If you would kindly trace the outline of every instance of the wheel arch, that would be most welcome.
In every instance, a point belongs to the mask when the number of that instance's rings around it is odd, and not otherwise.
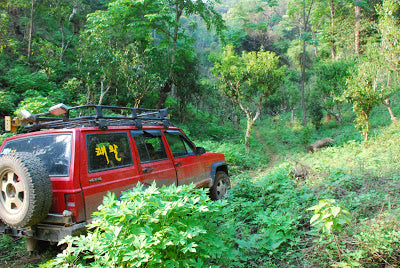
[[[216,173],[219,171],[224,171],[228,176],[228,170],[227,163],[224,161],[219,161],[214,163],[213,162],[211,169],[211,173],[212,185],[214,184]]]

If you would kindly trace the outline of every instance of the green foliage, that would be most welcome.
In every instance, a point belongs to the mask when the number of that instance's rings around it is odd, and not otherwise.
[[[282,76],[282,72],[277,68],[278,60],[274,53],[267,51],[251,52],[247,54],[244,50],[241,56],[237,56],[232,46],[228,45],[224,50],[220,58],[215,60],[215,65],[213,69],[213,73],[219,81],[220,89],[230,98],[236,103],[246,106],[251,102],[260,103],[258,102],[264,103],[268,97],[276,91],[280,84]]]
[[[273,53],[262,49],[257,52],[251,52],[247,53],[243,51],[241,56],[236,55],[232,45],[228,45],[224,49],[219,58],[215,59],[212,71],[218,81],[220,90],[237,105],[245,113],[247,120],[247,128],[245,138],[245,149],[247,153],[250,147],[250,138],[253,125],[260,115],[262,107],[267,100],[279,87],[281,83],[283,74],[283,70],[278,68],[278,57]]]
[[[400,163],[399,128],[397,124],[387,127],[390,122],[380,104],[392,99],[394,113],[399,112],[398,101],[399,29],[398,2],[387,0],[375,7],[376,1],[362,1],[361,34],[361,55],[359,59],[354,58],[354,7],[352,3],[340,1],[291,1],[287,7],[287,2],[222,0],[220,5],[214,1],[134,1],[120,0],[34,1],[32,23],[30,21],[31,1],[12,0],[0,2],[0,115],[9,115],[24,108],[34,113],[43,112],[53,104],[63,102],[70,106],[98,102],[112,105],[154,107],[160,90],[172,76],[175,87],[166,102],[172,113],[174,123],[179,122],[196,143],[210,151],[224,152],[230,167],[234,187],[222,211],[214,211],[217,226],[202,212],[196,212],[198,224],[216,227],[205,234],[196,232],[186,243],[170,245],[153,243],[155,238],[135,229],[131,224],[125,224],[136,233],[106,245],[103,237],[114,239],[120,224],[112,225],[121,215],[115,216],[119,201],[108,199],[110,205],[115,211],[104,217],[109,223],[105,229],[89,237],[100,239],[98,252],[94,241],[75,239],[69,261],[79,257],[75,265],[91,264],[109,257],[120,258],[118,247],[127,241],[121,253],[128,259],[133,257],[127,253],[168,255],[170,261],[162,264],[173,266],[178,257],[189,266],[318,266],[396,266],[399,262],[399,198],[398,167]],[[236,49],[248,51],[237,56],[232,48],[226,64],[213,75],[222,77],[225,71],[239,87],[231,95],[238,100],[255,97],[242,106],[257,115],[256,104],[263,98],[262,121],[253,126],[251,153],[244,153],[243,134],[245,127],[237,118],[240,110],[226,95],[218,94],[210,75],[211,64],[206,56],[220,48],[221,42],[216,34],[223,30],[222,15],[229,28],[225,39],[233,42]],[[307,235],[308,217],[304,210],[319,199],[333,199],[349,209],[354,217],[352,224],[344,226],[336,245],[330,240],[320,243]],[[324,111],[339,120],[320,124],[318,132],[302,126],[298,119],[300,78],[297,68],[303,53],[300,46],[302,40],[307,40],[305,66],[315,71],[304,75],[308,112],[314,119],[314,126],[319,127],[321,111],[313,102],[319,103]],[[294,158],[309,168],[309,176],[301,181],[287,177],[288,167],[272,172],[269,165]],[[210,235],[225,234],[226,244],[236,246],[230,251],[220,251],[226,258],[218,258],[214,245],[205,248]],[[326,148],[314,154],[304,154],[304,145],[325,137],[333,137],[336,146]],[[3,238],[0,242],[2,265],[11,259],[9,248],[21,250],[21,244]],[[284,65],[283,87],[273,87],[274,94],[266,101],[269,84],[279,66]],[[166,217],[168,223],[175,228],[188,217],[183,211],[172,218]],[[280,55],[272,60],[274,68],[263,68],[266,57],[274,54],[260,50],[261,46]],[[360,136],[350,123],[354,119],[364,138],[370,136],[369,142],[360,142]],[[132,250],[133,244],[142,242],[152,246],[139,252]],[[309,21],[304,21],[303,4],[310,13]],[[31,54],[27,60],[28,40],[31,40]],[[307,24],[312,33],[301,30]],[[169,231],[166,225],[161,225],[166,235]],[[214,25],[217,31],[205,33]],[[149,203],[163,198],[153,196]],[[342,100],[350,102],[355,112],[346,104]],[[126,234],[122,227],[118,238]],[[161,244],[172,251],[162,250]],[[28,34],[32,24],[32,38]],[[150,209],[141,215],[150,215]],[[0,141],[9,135],[2,134]],[[333,60],[331,52],[337,52]]]
[[[333,231],[342,232],[344,224],[349,224],[351,219],[351,215],[349,211],[344,207],[340,205],[336,204],[336,200],[332,199],[325,200],[319,200],[318,205],[312,206],[306,210],[313,210],[314,214],[310,221],[311,225],[316,227],[324,233],[329,234]]]
[[[7,13],[3,11],[1,11],[0,14],[0,53],[2,53],[4,48],[5,48],[6,42],[6,36],[8,25],[9,17]]]
[[[342,97],[353,104],[353,108],[357,116],[356,121],[356,126],[360,131],[365,140],[367,141],[370,127],[369,116],[374,107],[381,103],[390,108],[390,98],[398,89],[398,74],[394,67],[397,66],[400,60],[399,48],[400,32],[398,29],[398,19],[393,16],[398,10],[398,4],[393,1],[385,1],[381,6],[377,6],[379,17],[379,28],[381,36],[381,44],[373,43],[367,47],[365,55],[358,64],[356,73],[348,80],[348,88],[344,93]]]
[[[300,134],[300,138],[301,144],[306,145],[310,143],[311,137],[311,133],[312,133],[310,128],[308,127],[306,127],[302,129]]]
[[[317,82],[313,84],[312,93],[311,112],[311,118],[313,111],[313,104],[317,103],[329,114],[335,114],[340,111],[335,112],[335,108],[340,108],[341,104],[340,98],[347,87],[346,81],[350,75],[351,70],[354,66],[355,61],[350,58],[348,59],[340,59],[332,62],[331,60],[321,61],[316,62],[313,68],[316,75]]]
[[[11,113],[14,107],[14,102],[15,98],[16,98],[14,94],[2,91],[0,91],[0,114],[5,115]]]
[[[242,178],[229,193],[227,200],[229,205],[223,208],[226,221],[225,227],[235,234],[233,241],[236,245],[237,250],[235,253],[237,259],[231,264],[238,267],[257,267],[265,265],[271,261],[273,263],[284,259],[289,260],[292,254],[300,240],[301,219],[309,201],[313,197],[297,187],[291,179],[286,168],[281,168],[254,182],[250,178],[246,177]]]
[[[220,226],[223,222],[221,210],[225,203],[211,201],[207,194],[207,190],[194,189],[194,185],[184,186],[173,186],[157,189],[155,184],[145,189],[140,183],[136,188],[125,192],[118,201],[111,193],[106,197],[99,211],[94,213],[94,222],[89,226],[89,235],[79,237],[69,237],[64,240],[68,246],[55,260],[48,263],[45,267],[69,267],[73,265],[77,267],[89,266],[96,267],[100,266],[113,267],[178,267],[202,267],[216,263],[226,257],[228,249],[225,245],[225,232]]]
[[[82,81],[75,77],[73,77],[67,81],[62,85],[62,89],[63,89],[61,93],[56,91],[53,94],[52,100],[53,99],[55,103],[68,103],[68,105],[73,106],[78,105],[82,105],[86,104],[86,97],[85,95],[81,93]]]
[[[24,94],[25,97],[30,96],[37,95],[36,91],[47,95],[50,91],[56,88],[56,84],[49,80],[45,73],[41,72],[33,72],[31,73],[29,69],[22,66],[18,66],[10,70],[9,69],[4,78],[8,85],[9,89],[20,95]]]
[[[47,97],[37,96],[35,97],[29,97],[20,102],[20,104],[16,110],[15,113],[16,116],[21,116],[20,112],[24,109],[28,111],[33,114],[44,113],[42,112],[47,112],[50,107],[54,105],[54,103],[50,101]]]
[[[400,148],[398,145],[400,141],[399,128],[399,124],[393,124],[380,133],[377,137],[373,137],[368,143],[361,143],[355,140],[350,140],[339,147],[328,147],[320,151],[317,155],[309,154],[302,157],[304,163],[312,166],[315,171],[322,173],[325,171],[332,172],[339,170],[338,176],[343,173],[357,174],[357,177],[362,176],[371,177],[386,177],[396,173],[397,167],[400,163],[400,159],[398,156],[400,153]]]
[[[15,240],[11,237],[4,235],[0,235],[0,263],[10,264],[11,266],[12,261],[16,259],[16,257],[22,258],[26,258],[28,256],[28,252],[26,252],[25,243],[21,239]],[[11,247],[14,250],[10,250]]]
[[[395,223],[398,218],[398,207],[400,200],[397,194],[400,190],[400,185],[398,181],[398,168],[399,163],[397,157],[399,148],[398,143],[399,137],[397,124],[393,124],[365,143],[350,141],[339,147],[330,147],[313,154],[306,155],[299,159],[304,165],[309,166],[310,173],[304,185],[309,187],[316,199],[336,199],[342,206],[332,203],[322,202],[313,209],[320,209],[312,222],[320,222],[320,227],[324,227],[323,223],[328,223],[334,235],[324,234],[308,243],[306,247],[313,246],[313,250],[307,259],[309,265],[323,266],[329,264],[338,267],[359,267],[379,266],[382,262],[391,265],[398,262],[398,227]],[[339,223],[343,211],[341,207],[346,207],[353,217],[350,224],[346,225]],[[346,219],[342,219],[342,223],[346,223]],[[336,222],[332,219],[337,215]],[[335,230],[335,223],[339,224]]]
[[[354,251],[352,258],[365,263],[365,266],[372,266],[378,264],[392,266],[398,265],[400,258],[398,254],[400,251],[400,229],[398,223],[400,219],[399,214],[399,209],[391,210],[386,211],[374,218],[361,220],[351,231],[353,234],[352,238],[358,246]]]
[[[276,102],[275,106],[277,106],[274,110],[275,114],[280,109],[282,104],[288,107],[288,111],[293,111],[298,104],[301,98],[300,92],[298,88],[298,84],[300,79],[299,75],[297,71],[290,68],[283,68],[284,72],[282,85],[271,97],[267,103],[268,106],[272,102]]]
[[[215,141],[204,141],[198,142],[195,145],[204,147],[208,151],[224,153],[226,161],[233,166],[231,171],[236,171],[236,168],[244,169],[255,168],[261,166],[266,165],[270,159],[268,155],[265,155],[265,150],[259,146],[252,147],[251,154],[246,154],[244,149],[244,145],[226,141],[221,142]]]
[[[381,44],[382,51],[382,55],[385,59],[387,66],[386,66],[388,70],[393,71],[400,60],[400,34],[398,18],[397,14],[399,9],[399,3],[396,1],[390,0],[386,0],[381,4],[376,7],[379,17],[379,21],[378,26],[382,37]],[[389,72],[390,75],[392,75],[392,80],[397,78],[398,74]],[[388,81],[389,83],[393,83],[395,81]]]
[[[310,112],[311,120],[317,131],[318,130],[319,130],[322,124],[321,119],[322,121],[323,116],[322,107],[319,103],[315,102],[312,102],[310,108]]]
[[[375,50],[372,48],[370,56],[368,56],[359,63],[357,71],[347,80],[348,87],[343,94],[343,99],[353,104],[353,109],[357,116],[355,122],[356,128],[360,130],[364,140],[368,140],[370,127],[369,117],[372,110],[375,107],[380,103],[380,91],[378,87],[379,86],[376,80],[379,75],[380,69],[379,62],[376,61],[376,57]]]
[[[0,144],[2,144],[5,139],[13,135],[12,133],[3,133],[5,134],[1,134],[0,137]]]
[[[313,210],[314,214],[310,221],[311,225],[317,227],[319,231],[328,236],[332,236],[334,240],[339,258],[341,261],[341,248],[338,242],[337,238],[343,230],[344,225],[349,224],[351,220],[351,215],[347,208],[340,205],[336,204],[336,200],[332,199],[325,200],[320,200],[318,205],[312,206],[306,210]],[[320,242],[325,242],[325,238],[321,237]]]

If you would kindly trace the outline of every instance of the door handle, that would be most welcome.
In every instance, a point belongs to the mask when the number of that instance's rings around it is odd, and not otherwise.
[[[147,173],[150,172],[154,170],[154,168],[145,168],[141,171],[143,171],[143,173]]]
[[[175,165],[176,167],[182,165],[184,163],[182,162],[179,162],[175,163]]]

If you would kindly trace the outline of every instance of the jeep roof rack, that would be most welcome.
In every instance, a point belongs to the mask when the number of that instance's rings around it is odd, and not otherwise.
[[[107,129],[110,126],[121,126],[132,125],[138,128],[142,128],[143,123],[150,125],[161,125],[168,129],[170,123],[168,113],[168,109],[153,109],[133,108],[116,106],[98,105],[84,105],[72,107],[68,107],[63,104],[59,104],[50,108],[48,112],[33,115],[25,110],[22,111],[23,119],[18,118],[14,118],[11,123],[7,122],[12,118],[6,119],[6,130],[16,130],[16,126],[24,126],[23,133],[27,133],[44,129],[52,129],[71,128],[96,126],[103,130]],[[78,116],[72,117],[71,114],[75,114]]]

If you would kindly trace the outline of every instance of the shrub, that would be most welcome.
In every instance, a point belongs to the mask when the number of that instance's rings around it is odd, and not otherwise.
[[[236,244],[236,258],[232,265],[238,267],[263,267],[267,265],[272,265],[285,260],[290,261],[294,256],[293,252],[298,246],[302,232],[303,224],[307,224],[304,212],[310,203],[313,196],[296,187],[295,183],[288,174],[289,170],[282,168],[269,174],[259,181],[253,182],[248,178],[242,178],[229,193],[227,197],[228,205],[224,207],[224,213],[226,220],[225,225],[225,229],[234,234],[232,243]]]
[[[98,212],[94,212],[94,222],[88,226],[89,232],[87,236],[73,237],[67,237],[63,242],[68,245],[64,252],[58,255],[56,259],[48,263],[46,267],[69,267],[73,265],[79,267],[85,266],[106,267],[201,267],[224,261],[222,257],[230,254],[225,254],[228,249],[225,245],[223,231],[219,226],[222,220],[220,213],[223,202],[212,202],[207,195],[207,190],[199,189],[194,189],[194,185],[165,187],[158,189],[154,184],[145,190],[142,184],[124,193],[118,201],[113,194],[108,194]]]
[[[12,133],[3,133],[5,134],[1,134],[0,137],[0,146],[2,144],[5,139],[13,135]]]

